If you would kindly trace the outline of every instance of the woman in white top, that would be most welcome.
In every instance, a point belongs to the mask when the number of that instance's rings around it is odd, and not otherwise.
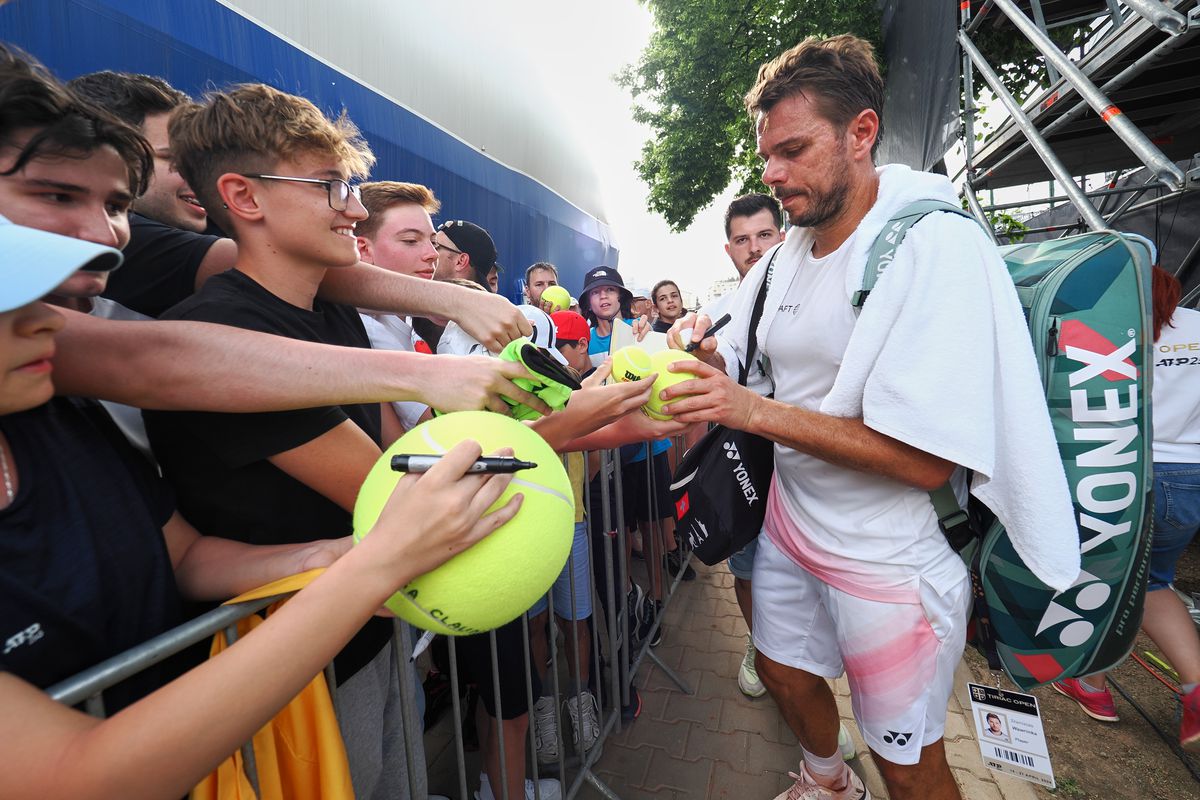
[[[1154,432],[1154,514],[1151,565],[1142,627],[1180,675],[1182,698],[1181,742],[1185,747],[1200,744],[1200,637],[1187,609],[1172,588],[1177,561],[1200,529],[1200,311],[1177,307],[1181,292],[1180,281],[1157,265],[1153,271],[1154,375],[1152,397]],[[1118,718],[1103,673],[1083,679],[1070,679],[1054,684],[1054,688],[1077,702],[1090,717],[1114,723]]]

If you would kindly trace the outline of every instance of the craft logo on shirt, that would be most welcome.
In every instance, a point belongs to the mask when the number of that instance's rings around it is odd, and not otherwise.
[[[41,628],[40,623],[33,623],[23,630],[6,639],[3,655],[7,655],[17,648],[24,645],[29,645],[35,643],[44,637],[44,632]]]

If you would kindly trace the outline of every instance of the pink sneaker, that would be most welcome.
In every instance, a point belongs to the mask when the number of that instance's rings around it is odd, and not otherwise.
[[[1195,748],[1200,746],[1200,687],[1193,689],[1182,697],[1182,714],[1180,734],[1181,745],[1186,748]]]
[[[795,784],[783,793],[777,796],[774,800],[871,800],[870,793],[861,780],[848,766],[843,769],[846,783],[843,789],[835,791],[820,785],[811,776],[806,765],[802,764],[800,774],[789,772],[789,776],[795,779]]]
[[[1059,682],[1051,683],[1053,689],[1063,695],[1075,701],[1086,714],[1094,719],[1105,722],[1115,722],[1119,721],[1112,695],[1106,685],[1102,691],[1094,692],[1089,691],[1080,685],[1080,680],[1073,678],[1067,678]],[[1200,737],[1200,731],[1196,734]]]

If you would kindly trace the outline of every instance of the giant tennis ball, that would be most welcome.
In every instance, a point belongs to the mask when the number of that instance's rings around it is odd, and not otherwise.
[[[630,345],[619,349],[612,355],[612,379],[617,382],[632,382],[644,378],[652,372],[650,356],[646,352],[636,345]]]
[[[571,298],[569,292],[561,286],[556,285],[545,288],[541,296],[542,303],[550,303],[552,307],[549,312],[550,313],[566,310],[571,306]]]
[[[650,399],[642,407],[643,411],[653,419],[662,420],[668,420],[673,417],[662,412],[662,407],[667,404],[660,398],[660,392],[669,386],[682,382],[694,379],[695,375],[688,372],[673,373],[668,370],[668,366],[677,362],[698,360],[692,354],[679,350],[667,350],[654,353],[650,358],[651,372],[657,372],[657,377],[653,385]]]
[[[353,515],[355,543],[367,535],[402,475],[389,467],[393,454],[442,454],[464,439],[477,440],[485,455],[503,447],[511,447],[516,458],[537,463],[537,468],[519,471],[492,508],[501,506],[516,492],[525,496],[517,515],[492,534],[435,569],[414,579],[385,603],[399,617],[422,629],[449,635],[470,635],[490,630],[517,618],[546,593],[566,562],[573,538],[575,511],[572,487],[560,458],[540,436],[524,424],[503,415],[479,410],[444,414],[416,426],[390,446],[369,473],[360,490]]]

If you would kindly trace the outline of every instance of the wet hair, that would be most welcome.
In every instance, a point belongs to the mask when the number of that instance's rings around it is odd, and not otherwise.
[[[92,101],[131,125],[140,128],[148,115],[170,112],[190,102],[189,96],[173,87],[163,79],[151,75],[105,71],[99,71],[75,78],[68,83],[68,87],[80,95]]]
[[[779,101],[798,95],[806,97],[816,108],[822,116],[838,128],[843,128],[864,109],[872,109],[879,118],[879,125],[872,151],[873,156],[884,136],[883,111],[884,84],[876,60],[873,46],[866,40],[847,34],[826,38],[809,37],[760,67],[756,82],[745,98],[746,108],[752,117],[768,113]]]
[[[1153,325],[1153,340],[1157,342],[1164,326],[1174,327],[1172,322],[1175,310],[1178,305],[1182,292],[1180,281],[1173,275],[1158,265],[1154,265],[1152,272],[1152,303]]]
[[[178,170],[216,224],[232,235],[234,229],[217,187],[217,178],[228,173],[270,172],[280,160],[314,154],[331,156],[343,164],[353,178],[366,178],[375,159],[359,130],[344,113],[334,120],[329,119],[310,101],[263,84],[241,84],[224,91],[208,93],[202,102],[182,106],[172,115],[169,125],[169,137]]]
[[[778,201],[770,195],[759,193],[751,193],[739,197],[732,201],[725,212],[724,221],[725,234],[728,241],[731,234],[731,223],[734,218],[752,216],[763,210],[769,211],[777,229],[782,229],[783,221],[781,209]]]
[[[0,145],[15,146],[13,138],[18,132],[29,131],[33,135],[20,147],[15,162],[1,175],[8,176],[21,171],[34,159],[46,157],[87,158],[100,147],[111,146],[127,166],[130,192],[136,197],[145,192],[153,170],[153,151],[140,132],[102,108],[74,92],[49,73],[39,62],[15,48],[0,44]]]
[[[440,210],[441,204],[430,188],[420,184],[392,181],[374,181],[360,184],[361,200],[369,215],[368,219],[357,222],[355,229],[356,235],[371,239],[376,235],[382,222],[382,216],[385,211],[395,206],[409,204],[418,205],[431,215]]]

